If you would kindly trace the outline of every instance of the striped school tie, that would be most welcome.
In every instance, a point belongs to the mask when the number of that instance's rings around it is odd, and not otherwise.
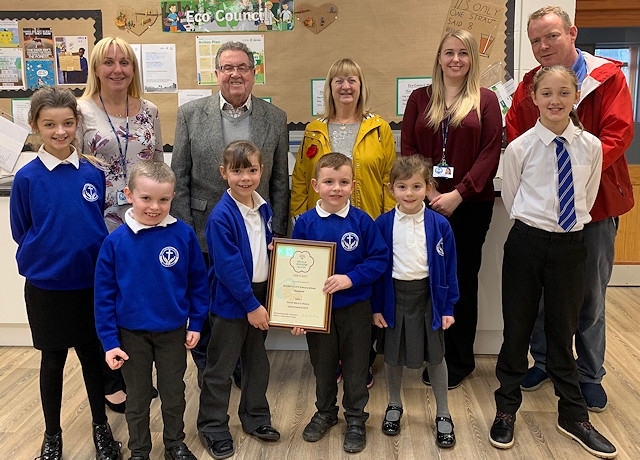
[[[570,157],[564,145],[565,140],[561,137],[556,137],[554,140],[556,144],[556,152],[558,172],[558,188],[559,206],[558,223],[567,233],[575,226],[577,222],[574,199],[574,189]]]

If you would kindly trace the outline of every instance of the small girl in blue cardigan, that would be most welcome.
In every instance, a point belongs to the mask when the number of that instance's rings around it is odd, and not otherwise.
[[[448,387],[446,363],[444,357],[443,331],[454,323],[453,312],[459,293],[456,272],[456,254],[454,237],[450,226],[445,217],[427,208],[424,203],[425,198],[435,183],[429,166],[418,155],[397,158],[391,170],[389,188],[398,203],[395,208],[377,218],[376,222],[390,249],[389,267],[379,283],[375,283],[372,301],[373,323],[383,329],[384,339],[379,341],[384,347],[385,366],[389,395],[389,402],[382,425],[383,433],[391,436],[399,434],[401,417],[403,413],[401,390],[403,367],[419,369],[425,360],[437,404],[436,425],[436,444],[444,449],[455,446],[454,426],[448,410],[447,391]]]

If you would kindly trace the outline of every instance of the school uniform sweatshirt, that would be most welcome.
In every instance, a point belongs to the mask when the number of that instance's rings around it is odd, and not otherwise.
[[[185,223],[169,216],[173,222],[167,225],[138,229],[136,234],[128,224],[121,225],[106,238],[100,250],[96,267],[95,286],[95,307],[96,329],[105,351],[119,347],[118,328],[141,331],[164,332],[175,330],[188,323],[188,331],[200,332],[207,315],[208,296],[206,267],[195,232]]]
[[[343,308],[368,299],[372,296],[372,285],[379,280],[387,268],[388,264],[389,250],[377,227],[371,217],[363,211],[350,205],[348,211],[343,217],[339,214],[331,214],[321,217],[316,208],[303,213],[298,219],[293,229],[292,238],[297,239],[336,242],[335,274],[343,274],[348,276],[353,284],[351,288],[338,291],[332,295],[332,309]]]
[[[16,256],[19,273],[35,286],[49,290],[71,290],[84,289],[93,286],[95,264],[101,244],[108,232],[104,222],[103,213],[105,201],[105,178],[103,173],[86,160],[80,160],[78,169],[72,164],[59,164],[50,172],[38,157],[19,169],[14,178],[10,199],[10,223],[13,239],[18,245]]]

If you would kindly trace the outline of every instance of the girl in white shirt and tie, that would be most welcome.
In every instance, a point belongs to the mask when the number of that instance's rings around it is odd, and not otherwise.
[[[599,185],[602,165],[602,148],[600,140],[584,130],[573,107],[578,102],[580,94],[574,71],[563,66],[542,67],[534,77],[532,98],[541,113],[536,125],[511,143],[505,150],[502,198],[510,218],[516,220],[505,243],[502,276],[502,305],[504,324],[504,339],[495,370],[501,386],[495,392],[497,414],[490,432],[490,441],[493,446],[504,449],[513,446],[516,413],[522,402],[520,383],[527,372],[529,340],[538,311],[540,297],[544,294],[545,330],[548,349],[547,369],[558,397],[558,431],[577,441],[591,453],[604,458],[616,457],[616,448],[590,424],[587,408],[579,387],[577,370],[572,351],[572,338],[576,328],[583,297],[586,249],[583,242],[582,227],[591,220],[589,212],[595,200]]]

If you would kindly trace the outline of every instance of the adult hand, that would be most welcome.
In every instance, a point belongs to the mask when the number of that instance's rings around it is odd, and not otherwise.
[[[441,194],[431,200],[429,204],[433,210],[449,218],[455,210],[463,200],[459,192],[455,188],[453,191]]]
[[[268,313],[264,306],[260,305],[260,306],[251,312],[248,313],[247,316],[250,324],[256,328],[263,330],[269,330],[269,318]]]
[[[353,286],[352,282],[347,275],[332,275],[324,282],[323,292],[327,294],[332,294],[340,290],[348,289]]]
[[[115,370],[120,368],[129,357],[120,347],[117,347],[105,352],[105,360],[111,369]]]
[[[445,330],[447,329],[454,324],[455,320],[453,316],[442,316],[442,329]]]

